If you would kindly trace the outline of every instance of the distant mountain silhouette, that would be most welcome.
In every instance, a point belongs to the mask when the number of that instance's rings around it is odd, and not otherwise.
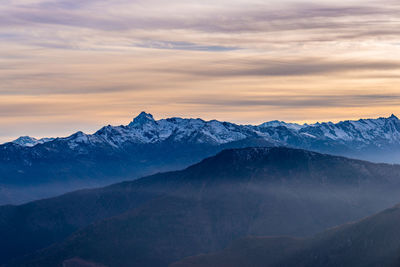
[[[319,234],[312,238],[266,237],[250,237],[239,240],[220,252],[207,255],[202,255],[188,258],[171,265],[171,267],[267,267],[334,267],[338,266],[347,267],[364,267],[371,266],[394,267],[400,266],[400,204],[374,216],[369,217],[358,222],[340,226]]]
[[[327,228],[369,215],[400,202],[400,165],[376,164],[297,149],[275,147],[271,148],[250,148],[226,150],[184,170],[156,175],[99,189],[79,191],[55,198],[38,201],[19,206],[5,206],[0,208],[0,256],[3,263],[13,259],[10,266],[58,266],[75,259],[111,266],[164,266],[188,256],[220,250],[236,239],[250,235],[291,235],[300,237],[317,233]]]

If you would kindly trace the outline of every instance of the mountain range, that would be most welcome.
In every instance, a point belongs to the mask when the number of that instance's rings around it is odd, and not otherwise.
[[[75,266],[79,263],[88,266],[165,266],[189,256],[221,250],[235,240],[248,236],[291,236],[302,238],[321,232],[327,228],[363,218],[400,202],[400,165],[378,164],[308,151],[283,147],[226,149],[225,150],[183,170],[157,174],[132,181],[115,184],[104,188],[77,191],[57,197],[15,206],[9,205],[0,207],[0,263],[9,266]]]
[[[298,124],[275,121],[264,123],[260,125],[239,125],[227,122],[174,118],[155,120],[151,114],[142,112],[127,126],[105,126],[93,134],[78,132],[68,137],[36,139],[29,137],[22,137],[12,142],[0,145],[0,204],[16,204],[59,194],[78,189],[107,185],[115,182],[132,179],[159,172],[181,169],[228,148],[235,148],[261,146],[286,146],[381,162],[398,162],[400,149],[400,120],[394,115],[387,118],[369,119],[334,123]]]
[[[69,137],[63,138],[47,138],[37,139],[27,136],[21,137],[10,143],[25,147],[32,147],[37,145],[55,141],[68,141],[68,147],[80,153],[85,153],[84,149],[80,147],[85,144],[95,146],[105,145],[119,149],[126,143],[145,144],[161,143],[167,141],[217,145],[230,143],[252,138],[261,138],[272,144],[299,147],[306,149],[310,149],[347,154],[352,154],[367,158],[373,156],[367,154],[368,150],[383,150],[390,146],[400,146],[400,121],[393,113],[389,118],[367,119],[361,119],[357,121],[344,121],[337,123],[328,122],[302,125],[294,123],[288,123],[281,121],[272,121],[263,123],[259,125],[242,125],[214,120],[210,121],[205,121],[201,119],[190,119],[174,118],[155,120],[151,114],[141,112],[128,126],[107,126],[102,128],[94,134],[86,134],[79,132]],[[375,156],[376,161],[390,161],[389,159],[379,158],[383,155]]]

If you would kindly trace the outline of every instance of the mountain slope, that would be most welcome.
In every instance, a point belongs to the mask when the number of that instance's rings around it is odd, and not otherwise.
[[[19,203],[55,195],[83,188],[101,186],[119,181],[128,180],[163,171],[181,169],[195,163],[224,149],[233,147],[260,146],[273,145],[269,141],[244,128],[231,124],[212,121],[173,119],[155,121],[150,114],[141,113],[129,126],[110,126],[104,127],[94,134],[90,135],[79,132],[69,137],[60,138],[30,147],[11,143],[0,146],[0,204]]]
[[[10,259],[33,251],[47,246],[54,242],[62,240],[78,229],[98,220],[117,215],[129,210],[160,196],[167,190],[171,190],[166,182],[162,187],[158,186],[157,177],[147,179],[152,181],[149,185],[146,181],[139,181],[134,184],[126,183],[119,184],[99,189],[83,190],[63,195],[59,197],[32,202],[21,206],[0,206],[0,264]],[[164,174],[161,178],[168,178],[170,174]]]
[[[19,203],[51,196],[82,188],[101,186],[128,179],[132,179],[162,171],[167,171],[181,169],[227,148],[237,148],[253,146],[289,146],[327,153],[377,161],[396,162],[400,153],[400,120],[396,117],[341,122],[337,123],[319,123],[311,125],[303,125],[274,121],[255,126],[249,125],[239,125],[227,122],[174,118],[155,120],[151,114],[142,112],[127,126],[105,126],[92,135],[78,132],[68,137],[62,138],[37,140],[29,137],[23,137],[11,143],[0,145],[0,204]]]
[[[400,201],[400,165],[375,164],[301,150],[285,148],[247,148],[224,151],[182,171],[157,175],[131,182],[114,185],[126,195],[148,194],[157,191],[143,201],[134,200],[131,206],[126,205],[123,213],[121,208],[113,217],[103,220],[92,220],[97,222],[82,228],[83,224],[74,227],[82,229],[63,241],[21,260],[17,241],[13,246],[18,252],[13,255],[20,258],[15,264],[19,266],[57,266],[68,260],[76,258],[109,266],[163,266],[187,256],[214,251],[222,248],[235,239],[250,235],[285,235],[306,236],[336,225],[361,218],[390,206]],[[29,216],[23,211],[25,206],[11,207],[15,212],[21,214],[16,218],[39,218],[43,221],[53,221],[53,210],[61,211],[56,218],[65,218],[63,211],[64,204],[82,217],[87,212],[84,198],[77,197],[79,211],[60,201],[56,207],[45,203],[57,203],[58,198],[44,201],[46,213],[39,213],[35,210],[28,212]],[[12,212],[8,211],[0,220],[14,226],[13,219],[7,216]],[[23,228],[29,221],[22,221],[14,233],[30,231]],[[101,214],[104,207],[94,205],[89,208]],[[53,230],[42,224],[42,230],[53,234]],[[104,188],[108,192],[112,192],[112,188]],[[57,224],[65,224],[61,219]],[[97,196],[102,199],[103,192]],[[56,240],[48,240],[50,244]],[[9,247],[9,241],[4,246]]]
[[[382,266],[393,267],[400,266],[400,231],[399,227],[400,217],[400,205],[357,222],[345,225],[331,229],[312,238],[300,239],[279,237],[275,238],[267,237],[251,237],[239,240],[235,242],[225,250],[214,254],[197,256],[185,259],[171,266],[176,267],[211,267],[238,266],[243,267],[250,266],[255,267],[260,266],[278,266],[283,267],[288,266],[321,266],[332,267],[337,266],[350,267]]]

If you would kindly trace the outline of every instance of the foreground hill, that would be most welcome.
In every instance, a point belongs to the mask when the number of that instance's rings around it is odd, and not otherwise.
[[[161,174],[96,190],[80,191],[56,198],[35,202],[20,206],[7,206],[0,209],[0,235],[2,263],[17,257],[10,265],[23,266],[58,266],[75,259],[111,266],[165,266],[184,257],[219,250],[238,238],[250,235],[282,235],[305,236],[314,234],[327,228],[361,218],[400,202],[400,165],[377,164],[283,147],[270,148],[253,148],[226,150],[182,171]],[[21,258],[25,254],[48,246],[52,246]]]
[[[132,179],[162,171],[167,171],[181,169],[228,148],[237,148],[253,146],[286,146],[382,162],[396,162],[400,153],[400,120],[393,115],[387,118],[372,119],[334,123],[329,122],[310,125],[301,125],[276,121],[269,122],[258,125],[240,125],[212,120],[172,118],[156,120],[149,114],[143,112],[126,126],[105,126],[92,135],[78,132],[68,137],[58,138],[36,139],[28,137],[22,137],[12,142],[0,146],[0,204],[20,203],[51,196],[82,188],[101,186],[128,179]]]
[[[334,228],[312,238],[301,238],[277,237],[249,237],[237,241],[223,251],[213,254],[191,257],[171,265],[171,267],[243,267],[249,266],[258,267],[307,267],[316,266],[333,267],[339,266],[346,267],[356,267],[377,266],[396,267],[400,266],[400,205],[373,216],[369,217],[357,222]]]

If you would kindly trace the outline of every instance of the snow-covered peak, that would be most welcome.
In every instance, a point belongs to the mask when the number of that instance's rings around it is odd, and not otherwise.
[[[243,140],[247,138],[262,138],[271,143],[278,145],[286,145],[300,147],[308,147],[313,144],[319,146],[316,142],[333,147],[338,144],[345,145],[356,149],[372,145],[379,147],[395,144],[400,146],[400,120],[394,115],[387,118],[367,119],[361,119],[357,121],[343,121],[338,123],[326,122],[304,125],[279,121],[269,121],[258,126],[242,125],[214,120],[206,121],[199,119],[171,118],[155,120],[151,114],[142,111],[128,126],[105,126],[93,134],[86,134],[79,132],[65,138],[58,138],[58,140],[67,142],[70,148],[84,151],[88,147],[100,145],[112,146],[117,149],[129,144],[145,144],[167,142],[192,143],[218,145]],[[53,139],[37,139],[29,137],[21,137],[13,142],[24,146],[33,146],[39,143],[43,143]]]
[[[213,120],[211,121],[205,121],[201,119],[167,118],[155,121],[151,114],[143,112],[127,126],[110,126],[104,127],[93,135],[114,147],[126,142],[135,143],[155,143],[167,140],[178,142],[187,142],[217,144],[221,144],[240,140],[250,136],[255,135],[254,131],[250,131],[248,126],[241,126],[230,123]]]
[[[38,142],[39,141],[35,138],[27,136],[22,136],[17,139],[13,141],[12,142],[12,143],[17,144],[23,146],[33,146],[37,144]]]
[[[295,123],[288,123],[281,121],[276,120],[267,122],[264,123],[259,125],[259,127],[264,127],[262,128],[269,127],[285,127],[289,129],[296,130],[296,131],[307,126],[307,124],[302,125]]]
[[[12,142],[12,143],[27,147],[32,147],[38,144],[42,144],[46,142],[48,142],[54,140],[54,138],[47,138],[37,139],[33,137],[27,136],[22,136],[17,139],[13,141]]]
[[[322,140],[327,139],[336,140],[346,142],[354,142],[363,143],[363,145],[378,144],[385,143],[389,144],[396,143],[400,143],[400,120],[395,116],[393,115],[387,118],[367,119],[361,119],[357,121],[342,121],[338,123],[327,122],[314,124],[300,130],[301,133],[306,133],[311,134]]]
[[[132,127],[138,126],[142,126],[149,123],[155,123],[155,121],[152,115],[152,114],[142,111],[138,116],[133,119],[133,121],[128,125]]]

